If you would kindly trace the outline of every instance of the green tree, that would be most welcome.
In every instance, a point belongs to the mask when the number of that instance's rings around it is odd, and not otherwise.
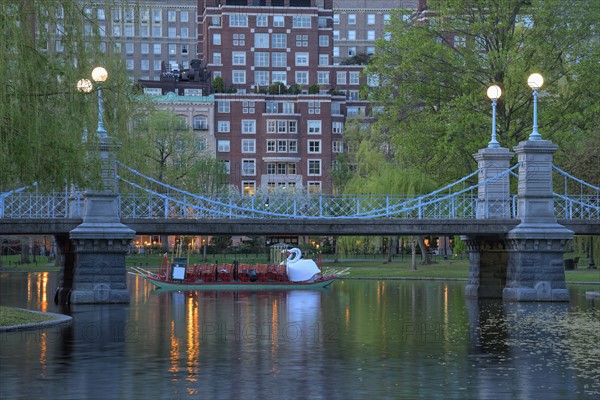
[[[99,164],[94,162],[95,158],[86,157],[87,147],[82,141],[82,132],[86,126],[93,142],[97,113],[94,90],[89,96],[76,90],[76,82],[82,78],[89,78],[94,66],[103,65],[109,72],[109,79],[103,86],[106,113],[105,126],[111,136],[127,135],[126,122],[131,85],[127,79],[125,69],[119,57],[111,51],[102,52],[98,23],[93,17],[85,15],[78,2],[67,0],[46,1],[36,0],[5,0],[0,3],[0,59],[0,80],[4,83],[0,92],[0,191],[36,181],[45,189],[63,189],[68,182],[81,186],[94,185],[89,179],[96,176]]]
[[[596,27],[600,18],[600,7],[593,1],[557,0],[428,0],[429,19],[403,22],[400,13],[395,15],[390,26],[391,40],[379,39],[377,56],[367,68],[367,72],[378,77],[380,85],[369,92],[371,100],[385,107],[377,123],[393,132],[398,163],[432,174],[439,183],[446,183],[470,173],[476,167],[471,155],[489,142],[491,127],[491,105],[485,94],[488,85],[499,84],[504,93],[498,102],[497,131],[501,146],[511,147],[528,138],[532,125],[532,94],[526,83],[529,74],[539,71],[546,79],[540,94],[539,123],[542,136],[561,146],[556,156],[557,163],[587,153],[582,143],[587,138],[600,136],[598,122],[600,118],[599,100],[600,44]],[[597,146],[593,151],[597,155],[600,150]]]
[[[128,165],[161,182],[196,193],[216,193],[226,188],[226,173],[223,165],[213,158],[209,157],[204,140],[188,127],[186,121],[172,112],[147,109],[137,116],[136,123],[137,127],[132,136],[132,142],[128,147],[135,148],[128,159]]]

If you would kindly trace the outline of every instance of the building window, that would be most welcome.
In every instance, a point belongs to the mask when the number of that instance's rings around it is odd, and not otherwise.
[[[218,152],[230,152],[230,140],[218,140],[217,144],[218,146],[217,148]]]
[[[317,182],[319,181],[315,182],[307,182],[307,189],[308,193],[313,194],[317,194],[321,192],[321,182]]]
[[[172,10],[168,10],[167,14],[169,23],[170,22],[176,22],[176,11]]]
[[[245,34],[233,34],[233,46],[245,46]]]
[[[347,74],[346,71],[338,71],[336,74],[336,83],[339,85],[345,85],[347,82],[346,78]]]
[[[272,139],[268,139],[267,142],[266,151],[269,153],[274,153],[276,150],[276,140]]]
[[[360,76],[360,72],[349,72],[349,83],[352,85],[357,85],[360,83],[359,78]]]
[[[272,74],[272,82],[280,82],[284,84],[287,84],[287,72],[285,71],[273,71]]]
[[[370,56],[375,54],[375,47],[373,46],[368,46],[367,49],[367,55],[369,55]]]
[[[340,48],[338,46],[334,46],[333,49],[333,57],[339,57],[340,55]]]
[[[374,30],[370,30],[368,31],[367,32],[367,40],[374,41],[375,39],[375,32]]]
[[[288,120],[288,133],[293,134],[299,133],[298,132],[298,122],[294,120],[290,120],[289,122]]]
[[[308,166],[308,176],[321,176],[321,160],[309,160],[311,159],[307,160]]]
[[[160,26],[153,26],[152,29],[152,36],[156,38],[161,38],[162,36],[162,26],[158,25]]]
[[[126,42],[128,43],[125,43],[125,49],[127,54],[133,54],[134,50],[134,44],[130,42]]]
[[[218,132],[223,133],[229,133],[230,131],[230,121],[218,121]]]
[[[141,60],[141,69],[144,71],[149,71],[149,60],[145,59],[146,60]]]
[[[269,67],[269,53],[267,52],[255,52],[254,55],[254,66],[257,67]]]
[[[180,11],[180,21],[183,22],[187,22],[189,21],[188,16],[188,12],[186,11]]]
[[[343,122],[332,122],[332,133],[337,134],[343,134]]]
[[[207,130],[208,128],[207,117],[203,116],[194,116],[193,121],[193,129],[196,130]]]
[[[340,24],[340,15],[338,14],[334,14],[333,17],[333,23],[336,24]]]
[[[278,140],[277,143],[277,152],[282,153],[286,153],[287,151],[287,140]]]
[[[174,56],[177,55],[177,45],[175,44],[168,44],[168,51],[170,56]]]
[[[256,18],[256,26],[259,27],[267,27],[268,25],[268,15],[257,15]]]
[[[287,65],[287,53],[283,52],[274,52],[271,54],[272,60],[272,67],[286,67]]]
[[[293,114],[295,111],[295,104],[292,102],[283,102],[282,105],[282,113],[285,114]]]
[[[141,42],[140,47],[141,54],[149,54],[149,43],[142,43]]]
[[[340,40],[340,31],[338,30],[333,30],[332,37],[333,35],[333,39],[334,41],[336,40]]]
[[[278,120],[277,123],[277,133],[286,133],[287,131],[287,122],[284,120]]]
[[[287,36],[286,34],[282,34],[274,33],[271,38],[272,42],[271,44],[272,48],[283,48],[283,49],[287,48]]]
[[[317,74],[318,79],[317,83],[321,85],[328,85],[329,83],[329,71],[324,72],[322,71],[318,71]]]
[[[283,15],[276,15],[274,16],[273,17],[273,27],[284,27],[285,25],[285,20]]]
[[[176,27],[168,27],[168,38],[176,38],[177,36],[176,31]]]
[[[367,24],[370,25],[375,25],[375,14],[368,14],[367,17]]]
[[[297,140],[295,139],[288,141],[288,152],[291,153],[297,153],[298,151]]]
[[[270,175],[275,175],[276,171],[276,164],[274,163],[267,163],[267,174]]]
[[[389,25],[391,20],[391,15],[389,14],[385,14],[383,15],[384,25]]]
[[[308,35],[296,35],[296,46],[299,47],[308,47]]]
[[[237,51],[233,51],[235,52],[232,52],[232,64],[235,65],[246,65],[246,52]]]
[[[213,45],[221,45],[221,34],[215,33],[214,32],[212,36],[213,40]]]
[[[256,163],[255,159],[242,159],[242,176],[252,176],[256,175]]]
[[[309,66],[309,53],[305,52],[296,52],[295,55],[295,65],[298,66]]]
[[[228,160],[220,160],[220,161],[223,165],[224,170],[227,175],[231,174],[230,173],[230,161]]]
[[[319,120],[309,120],[307,124],[308,126],[308,133],[311,134],[321,134],[321,121]]]
[[[233,14],[229,16],[229,26],[232,27],[247,27],[248,25],[248,16],[245,14]]]
[[[308,71],[296,71],[295,74],[295,79],[297,84],[304,85],[308,85],[309,81],[309,78]]]
[[[308,153],[313,154],[320,154],[321,152],[321,140],[308,140]]]
[[[242,153],[256,153],[256,146],[255,139],[242,139]]]
[[[348,14],[348,19],[347,17],[348,23],[348,24],[352,25],[356,24],[356,14]]]
[[[319,35],[319,46],[322,47],[328,47],[329,45],[329,36],[327,35]]]
[[[278,113],[278,103],[274,101],[266,101],[266,113]]]
[[[296,28],[310,28],[311,26],[311,16],[303,15],[299,15],[301,16],[294,16],[293,19],[293,27]]]
[[[254,47],[257,48],[269,48],[269,34],[267,33],[255,33],[254,38]]]
[[[454,46],[457,47],[466,47],[466,37],[464,36],[454,36]]]
[[[235,84],[245,84],[246,82],[246,71],[244,70],[236,70],[232,71],[232,83]]]
[[[359,98],[359,91],[357,90],[349,90],[348,93],[348,99],[353,101],[357,101]]]
[[[255,83],[256,85],[267,86],[269,83],[269,72],[267,71],[255,71],[254,76],[255,74]],[[258,88],[257,86],[257,90],[260,90],[259,86]]]
[[[343,153],[343,142],[339,141],[333,141],[332,144],[332,152],[335,153]]]
[[[242,134],[255,134],[256,132],[256,121],[254,120],[243,120],[241,121],[242,125]]]
[[[216,103],[218,103],[218,107],[217,109],[219,113],[229,113],[230,111],[230,102],[226,100],[221,100]]]
[[[256,182],[254,181],[242,181],[243,194],[246,195],[254,195],[255,191]]]
[[[319,54],[319,65],[329,65],[329,56],[326,54]]]
[[[348,33],[348,35],[347,39],[350,40],[356,40],[356,31],[354,30],[349,30]]]
[[[356,47],[354,46],[350,46],[352,47],[348,47],[348,56],[352,57],[353,56],[357,55]]]
[[[222,60],[221,53],[219,52],[214,52],[212,55],[213,59],[213,63],[216,64],[222,64]]]

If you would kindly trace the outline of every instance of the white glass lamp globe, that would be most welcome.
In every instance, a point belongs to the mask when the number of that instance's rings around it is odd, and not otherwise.
[[[80,79],[77,83],[77,89],[82,92],[88,93],[92,91],[93,86],[91,81],[87,79]]]
[[[102,67],[96,67],[92,72],[92,77],[95,82],[102,82],[106,81],[108,77],[108,75],[107,70]]]
[[[542,76],[538,73],[535,73],[530,75],[527,82],[529,86],[533,89],[537,89],[541,87],[542,86],[544,81]]]
[[[496,85],[491,85],[487,90],[487,96],[492,100],[496,100],[501,97],[502,92],[500,87]]]

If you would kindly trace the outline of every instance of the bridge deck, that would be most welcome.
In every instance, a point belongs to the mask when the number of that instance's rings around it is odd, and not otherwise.
[[[341,220],[325,219],[206,219],[122,219],[123,223],[140,234],[167,235],[275,235],[330,235],[341,236],[364,235],[463,235],[492,235],[505,234],[515,227],[521,221],[513,219],[482,219],[476,220],[454,219],[437,220],[419,219],[345,219]],[[67,233],[82,223],[82,219],[39,219],[0,219],[0,235],[46,235]],[[600,235],[600,220],[558,220],[559,223],[581,235]]]

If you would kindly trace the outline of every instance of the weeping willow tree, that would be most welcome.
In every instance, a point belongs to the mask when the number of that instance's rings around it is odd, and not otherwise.
[[[433,191],[438,186],[428,176],[415,170],[402,168],[392,161],[388,160],[386,152],[381,150],[381,140],[374,141],[368,136],[363,136],[354,157],[356,164],[355,172],[345,185],[343,193],[350,194],[424,194]],[[384,242],[387,242],[387,260],[391,261],[394,238],[388,238],[367,236],[365,237],[348,237],[340,238],[337,242],[337,252],[343,255],[350,254],[358,248],[364,252],[379,252],[384,246]],[[421,247],[424,264],[430,263],[423,237],[414,237],[413,242]],[[414,261],[413,268],[417,268]]]
[[[97,186],[99,182],[89,182],[99,175],[97,158],[88,156],[88,151],[95,138],[97,115],[96,88],[89,94],[77,91],[76,82],[83,78],[91,79],[90,75],[93,68],[100,65],[108,69],[109,77],[103,86],[105,110],[105,126],[111,136],[125,135],[130,104],[129,92],[131,87],[118,54],[112,51],[113,45],[100,32],[101,28],[94,16],[84,11],[77,2],[70,0],[3,0],[0,4],[0,60],[0,79],[3,83],[0,93],[0,190],[7,190],[37,181],[41,189],[61,189],[71,183],[84,187]],[[87,144],[82,142],[82,135],[85,129],[89,132]]]

